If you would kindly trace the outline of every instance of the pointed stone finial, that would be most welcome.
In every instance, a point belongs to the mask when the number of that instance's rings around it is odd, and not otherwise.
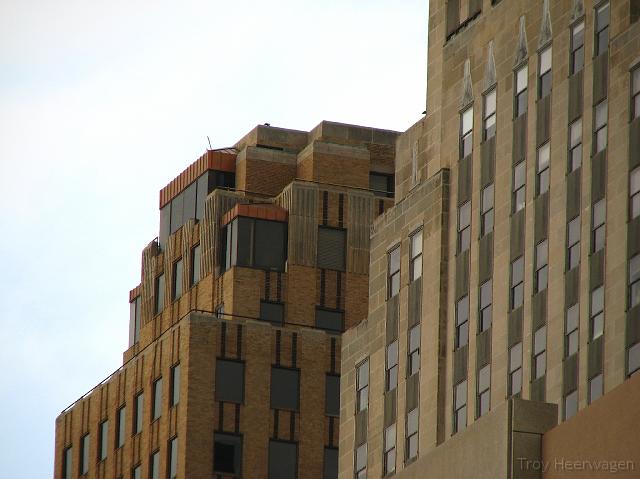
[[[543,10],[541,28],[539,38],[539,42],[538,47],[541,48],[548,44],[552,39],[552,29],[550,12],[549,7],[549,0],[544,0],[543,6]]]
[[[572,23],[583,17],[585,13],[583,2],[582,0],[574,0],[573,5],[571,19],[571,23]]]
[[[470,59],[466,59],[464,66],[463,88],[461,101],[459,106],[462,108],[468,105],[473,102],[473,92],[471,75],[470,70]]]
[[[527,40],[525,20],[525,16],[520,16],[519,34],[514,64],[516,66],[523,62],[528,56],[528,44]]]
[[[485,68],[485,74],[484,89],[487,90],[492,87],[496,83],[497,79],[496,68],[494,54],[494,43],[492,39],[488,46],[488,55],[487,62]]]

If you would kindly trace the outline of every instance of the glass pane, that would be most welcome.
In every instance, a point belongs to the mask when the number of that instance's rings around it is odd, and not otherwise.
[[[633,195],[639,192],[640,192],[640,168],[636,168],[631,172],[630,177],[630,195]]]
[[[630,284],[640,279],[640,253],[629,260],[629,284]]]
[[[468,296],[465,296],[457,302],[456,309],[456,324],[459,325],[469,320],[469,300]]]
[[[577,330],[575,330],[568,336],[567,351],[567,356],[570,356],[578,351],[579,343],[579,334]]]
[[[465,380],[455,386],[455,407],[457,411],[459,409],[466,404],[467,390],[467,381]]]
[[[484,213],[493,207],[494,195],[494,186],[495,185],[491,184],[483,189],[482,194],[482,212]]]
[[[522,369],[518,369],[512,373],[511,376],[511,395],[514,395],[520,393],[522,388]]]
[[[411,435],[417,432],[418,430],[419,409],[415,408],[408,413],[407,418],[407,435]]]
[[[609,25],[610,17],[610,11],[608,3],[597,9],[596,15],[596,31],[600,31],[604,28]]]
[[[487,365],[480,370],[478,374],[478,391],[483,392],[490,388],[490,365]]]
[[[599,152],[605,149],[607,146],[608,141],[607,136],[607,129],[608,128],[604,127],[599,130],[598,131],[596,137],[596,152]]]
[[[516,116],[519,116],[527,112],[528,106],[528,98],[525,89],[525,91],[519,94],[518,95],[516,99],[516,106],[517,112]]]
[[[509,368],[511,372],[512,372],[521,367],[522,363],[522,343],[518,343],[510,349],[509,364]]]
[[[480,292],[480,304],[482,309],[492,303],[492,280],[489,280],[481,285]]]
[[[422,231],[420,231],[412,236],[411,239],[411,245],[412,257],[416,256],[422,252]]]
[[[591,297],[591,311],[592,315],[593,315],[603,310],[604,302],[604,290],[602,286],[594,290],[593,291]]]
[[[596,400],[602,396],[603,388],[603,375],[599,374],[590,380],[589,387],[589,399],[591,403]]]
[[[579,320],[579,305],[577,304],[572,305],[567,311],[566,322],[566,332],[568,333],[573,331],[578,328]]]
[[[574,51],[580,47],[584,44],[584,22],[581,22],[574,27],[572,31],[572,40],[573,44],[572,47]]]
[[[409,351],[412,352],[420,348],[420,325],[417,325],[411,329],[409,336]]]
[[[529,67],[525,66],[519,70],[516,75],[516,93],[520,93],[527,88],[528,78],[528,68]]]
[[[494,89],[493,91],[486,95],[485,98],[485,118],[489,116],[496,111],[496,92]]]
[[[525,184],[526,178],[526,165],[524,161],[515,166],[514,173],[514,190],[518,189]]]
[[[400,247],[396,247],[394,250],[389,253],[389,267],[390,273],[393,273],[400,270]]]
[[[593,221],[594,227],[600,226],[600,225],[604,224],[605,220],[606,210],[606,201],[603,199],[594,204],[593,209]]]
[[[488,391],[486,391],[480,395],[479,408],[479,416],[482,416],[488,412],[490,408],[490,391],[486,390]]]
[[[570,221],[568,227],[568,243],[570,246],[576,243],[580,240],[580,215]]]
[[[391,448],[395,447],[396,432],[395,423],[385,429],[384,442],[385,452],[389,451]]]
[[[608,106],[608,102],[606,100],[599,103],[596,107],[596,112],[595,125],[597,130],[607,123]]]
[[[534,337],[534,353],[535,355],[539,354],[546,349],[546,326],[543,326],[536,331]]]
[[[596,339],[602,335],[604,331],[603,330],[604,325],[603,324],[604,318],[603,313],[598,313],[593,319],[593,327],[592,325],[593,332],[592,339]]]
[[[398,341],[396,340],[387,346],[387,369],[389,369],[398,364]]]
[[[640,343],[637,343],[629,349],[628,354],[628,370],[629,374],[631,374],[639,369],[640,369]]]
[[[552,49],[553,48],[549,47],[542,52],[540,56],[540,75],[543,75],[551,69],[552,59]]]
[[[365,468],[367,463],[367,445],[366,443],[356,448],[356,470],[359,471]]]
[[[640,93],[640,68],[636,68],[633,73],[633,94]]]
[[[541,147],[538,151],[538,172],[542,171],[547,168],[548,168],[549,164],[550,150],[550,145],[551,144],[547,143]]]
[[[536,268],[539,269],[543,266],[548,264],[548,256],[547,239],[537,245],[536,250]]]
[[[637,93],[634,100],[634,108],[633,117],[634,119],[640,117],[640,93]]]
[[[512,276],[512,285],[515,285],[523,281],[523,272],[524,262],[523,257],[521,257],[512,262],[512,268],[511,272]]]
[[[546,351],[535,357],[535,376],[534,374],[535,379],[537,379],[541,377],[545,374],[546,370]]]
[[[471,212],[471,203],[467,202],[459,208],[459,232],[468,226],[469,226],[470,222]]]
[[[578,404],[578,400],[577,391],[574,391],[565,397],[565,419],[572,417],[577,411]]]
[[[462,117],[462,134],[463,136],[471,130],[473,126],[473,108],[470,108],[463,112]]]
[[[574,147],[582,141],[582,119],[579,119],[571,124],[570,131],[570,143],[571,147]]]

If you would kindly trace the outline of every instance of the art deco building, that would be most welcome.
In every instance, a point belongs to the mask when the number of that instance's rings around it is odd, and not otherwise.
[[[499,478],[610,477],[640,477],[640,450],[637,446],[637,430],[640,423],[640,373],[640,339],[640,3],[636,0],[430,0],[427,115],[397,139],[395,205],[375,221],[372,229],[368,319],[343,334],[339,458],[340,478]]]
[[[160,191],[160,234],[143,250],[141,282],[128,294],[131,307],[130,347],[124,353],[121,367],[60,414],[56,421],[55,478],[169,479],[178,478],[337,478],[341,332],[366,318],[367,308],[370,227],[374,218],[392,205],[396,132],[325,122],[308,132],[259,125],[230,149],[208,151]]]

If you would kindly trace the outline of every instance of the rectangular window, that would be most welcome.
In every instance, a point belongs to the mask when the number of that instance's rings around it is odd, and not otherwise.
[[[549,46],[539,54],[539,85],[538,98],[540,99],[544,98],[550,94],[552,87],[552,47]]]
[[[133,434],[137,434],[142,431],[143,423],[143,408],[144,396],[142,392],[137,394],[134,400],[135,407],[133,421]]]
[[[387,297],[390,298],[394,296],[399,293],[400,287],[400,247],[399,245],[388,253],[388,271],[387,290],[388,292]]]
[[[492,281],[490,278],[480,286],[479,301],[480,299],[479,326],[479,332],[483,332],[490,328],[492,323]]]
[[[468,295],[466,295],[456,302],[456,320],[455,343],[455,348],[457,349],[468,344],[469,320],[469,299]]]
[[[602,335],[604,331],[604,287],[600,286],[591,292],[591,316],[590,320],[591,332],[591,339],[594,340]]]
[[[63,455],[62,468],[62,479],[72,479],[73,455],[73,450],[72,446],[69,446],[64,449]]]
[[[481,196],[481,236],[483,237],[493,231],[494,223],[494,185],[493,183],[483,188]]]
[[[367,444],[365,443],[359,446],[358,446],[355,452],[354,465],[354,479],[366,479],[367,469]]]
[[[594,253],[604,248],[605,242],[605,231],[606,209],[606,200],[602,199],[593,205],[592,210],[592,252]]]
[[[284,271],[287,254],[287,223],[244,217],[237,217],[224,227],[221,235],[220,262],[226,271],[233,266],[237,266],[260,269],[271,271]],[[334,257],[338,254],[336,249],[339,245],[333,245],[327,249],[324,235],[321,239],[319,232],[318,254],[319,256],[328,250]],[[318,260],[323,262],[324,257]]]
[[[496,90],[495,88],[490,92],[484,95],[484,101],[483,130],[483,139],[487,140],[495,136],[496,130]]]
[[[526,199],[525,196],[526,172],[526,162],[523,160],[514,167],[513,176],[512,205],[513,212],[516,213],[524,208]]]
[[[579,348],[579,304],[577,303],[567,309],[565,323],[565,356],[568,357],[576,353]]]
[[[608,111],[608,101],[605,99],[595,106],[594,125],[594,154],[606,149],[608,140],[607,135]]]
[[[125,441],[126,421],[126,406],[122,406],[118,409],[117,418],[117,425],[116,444],[116,448],[123,447]]]
[[[99,436],[98,457],[99,461],[105,460],[107,456],[108,446],[108,420],[104,420],[106,421],[101,422],[99,426]]]
[[[628,350],[627,357],[627,361],[628,365],[627,368],[629,376],[635,373],[640,370],[640,343],[636,343],[635,345],[631,346]]]
[[[90,436],[87,432],[81,439],[80,446],[80,457],[79,455],[80,462],[79,467],[79,471],[81,475],[88,473],[89,469],[89,454]]]
[[[467,381],[463,380],[454,387],[454,406],[453,429],[454,434],[466,428],[467,422]]]
[[[221,474],[228,474],[240,477],[241,473],[242,455],[242,436],[231,434],[215,433],[214,438],[214,472]]]
[[[465,158],[472,153],[473,145],[473,107],[468,107],[465,111],[461,113],[460,140],[460,159]]]
[[[514,109],[516,118],[526,113],[528,106],[528,97],[527,93],[528,89],[528,66],[526,64],[515,72],[515,104]]]
[[[344,331],[344,311],[328,309],[320,307],[316,307],[315,312],[315,327],[326,330],[330,332],[340,332]]]
[[[154,295],[155,299],[154,314],[158,314],[162,312],[164,307],[164,288],[165,290],[164,281],[164,274],[161,274],[155,278],[155,282]]]
[[[423,238],[423,234],[422,230],[421,230],[414,233],[410,238],[410,282],[411,282],[421,277],[422,273],[422,258]]]
[[[269,442],[269,452],[268,479],[297,479],[298,454],[298,443],[271,439]]]
[[[509,396],[513,396],[519,394],[522,389],[522,343],[520,342],[511,347],[509,351],[509,370],[508,393]]]
[[[200,244],[194,246],[191,250],[191,269],[190,286],[197,284],[200,280],[201,272],[200,274],[201,266],[201,249]]]
[[[534,280],[534,289],[536,293],[544,290],[547,288],[548,278],[548,241],[544,240],[536,246],[536,268]]]
[[[271,367],[271,394],[270,407],[273,409],[299,411],[299,395],[300,371],[297,369],[278,367]]]
[[[629,309],[633,308],[640,304],[640,254],[637,254],[629,260]]]
[[[328,374],[325,377],[325,414],[332,416],[339,416],[340,410],[340,375]]]
[[[398,377],[398,342],[399,341],[395,340],[387,346],[386,351],[386,370],[385,391],[389,391],[393,390],[397,387]]]
[[[569,149],[568,160],[569,172],[572,172],[581,166],[582,156],[582,117],[572,122],[569,128]]]
[[[319,226],[318,231],[317,262],[318,268],[340,271],[344,271],[346,267],[346,230],[342,229]]]
[[[178,363],[171,368],[171,380],[170,403],[171,408],[175,406],[179,403],[180,393],[180,364]]]
[[[368,408],[368,396],[369,374],[369,361],[367,359],[356,368],[356,412],[362,411]]]
[[[578,407],[578,391],[574,390],[565,396],[564,401],[564,418],[568,419],[577,413]]]
[[[182,259],[178,259],[173,265],[172,278],[173,278],[172,285],[172,300],[175,300],[181,297],[182,293],[183,269],[183,264]]]
[[[458,208],[458,232],[457,236],[458,240],[458,253],[460,253],[468,250],[470,246],[471,232],[471,202],[467,202]]]
[[[261,301],[260,304],[260,316],[259,316],[261,320],[270,322],[274,324],[283,324],[284,320],[284,303],[268,301]]]
[[[228,360],[216,358],[215,385],[215,400],[221,402],[230,402],[238,404],[242,403],[244,399],[244,386],[245,366],[244,362],[235,360]]]
[[[150,459],[150,464],[149,479],[160,479],[160,451],[156,451],[151,454]]]
[[[384,476],[395,472],[396,460],[396,427],[395,423],[387,427],[384,432],[384,449],[383,466]]]
[[[142,470],[141,465],[136,465],[132,470],[132,479],[142,479]]]
[[[537,154],[537,191],[538,195],[545,193],[549,188],[549,171],[550,149],[550,143],[548,142],[539,148]]]
[[[582,217],[578,216],[569,221],[567,228],[567,271],[571,270],[580,264],[580,240],[581,218]]]
[[[177,436],[169,440],[168,449],[168,457],[169,461],[168,468],[168,479],[175,479],[177,476],[178,447],[178,441]]]
[[[570,74],[572,75],[582,70],[584,65],[584,36],[585,24],[583,20],[581,22],[573,26],[571,30],[571,44],[570,67]]]
[[[524,260],[523,256],[521,256],[511,263],[511,276],[510,299],[511,310],[517,309],[518,307],[522,306],[524,297]]]
[[[411,376],[420,371],[420,353],[421,331],[421,326],[418,324],[409,330],[408,337],[408,345],[407,376]]]
[[[490,397],[491,375],[491,366],[488,364],[478,371],[477,394],[477,398],[476,413],[477,417],[480,417],[487,413],[490,409]]]
[[[546,326],[543,326],[534,333],[533,358],[533,380],[538,379],[545,375],[546,371],[546,358],[547,336],[547,330]]]
[[[394,175],[375,172],[370,172],[369,177],[369,189],[373,191],[374,195],[377,196],[392,198],[394,197],[395,184],[394,183]]]
[[[153,382],[153,392],[152,415],[152,421],[156,420],[161,416],[162,408],[162,378],[159,378]]]
[[[137,296],[134,300],[130,302],[130,313],[129,336],[129,348],[135,344],[139,341],[140,330],[141,324],[141,297]]]
[[[630,174],[630,186],[629,197],[630,195],[629,203],[630,221],[640,216],[640,167],[633,170]]]
[[[640,117],[640,66],[634,69],[631,75],[632,76],[631,85],[631,104],[632,120]]]
[[[339,453],[338,448],[332,447],[324,447],[323,474],[323,479],[338,479],[338,463]]]
[[[610,13],[609,2],[596,9],[595,22],[595,57],[607,51],[609,42],[609,31]]]
[[[409,462],[417,458],[418,454],[418,449],[419,413],[419,409],[416,407],[407,414],[407,425],[406,427],[407,435],[405,451],[407,462]]]
[[[589,380],[589,404],[590,404],[601,397],[603,393],[603,375],[604,374],[600,373]]]

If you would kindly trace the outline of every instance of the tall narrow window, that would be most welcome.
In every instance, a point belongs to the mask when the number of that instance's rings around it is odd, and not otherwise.
[[[183,263],[181,258],[173,264],[173,270],[172,275],[173,279],[172,286],[172,300],[175,300],[181,297],[182,293],[183,269]]]
[[[161,274],[155,278],[155,285],[154,292],[155,302],[154,313],[158,314],[162,312],[164,307],[164,288],[165,290],[164,281],[164,274]]]
[[[87,432],[81,439],[80,448],[80,461],[79,468],[80,474],[87,474],[89,470],[89,454],[90,436]]]
[[[422,273],[422,257],[423,237],[423,233],[421,229],[410,237],[410,281],[413,281],[421,277]]]
[[[567,226],[567,271],[571,270],[580,264],[580,230],[581,226],[580,215],[570,220]]]
[[[603,393],[603,375],[604,374],[600,373],[589,380],[589,395],[588,399],[590,404],[601,397]]]
[[[640,342],[639,342],[629,348],[627,354],[627,367],[628,375],[630,376],[640,371]]]
[[[635,306],[640,304],[640,254],[637,254],[629,260],[629,308],[634,308]]]
[[[552,48],[550,45],[539,54],[539,82],[538,89],[539,87],[538,98],[542,99],[551,93],[552,86]]]
[[[169,440],[168,449],[168,462],[169,460],[168,469],[168,479],[175,479],[177,476],[178,447],[178,441],[177,436]]]
[[[568,419],[577,413],[578,407],[578,390],[574,390],[566,395],[564,399],[564,418]]]
[[[453,429],[454,434],[466,428],[467,422],[467,381],[463,380],[454,387],[454,406]]]
[[[629,196],[630,194],[629,205],[630,219],[632,220],[640,216],[640,166],[630,173],[630,189]]]
[[[387,283],[388,289],[388,299],[394,296],[400,291],[400,247],[399,245],[388,253],[388,279]]]
[[[242,460],[242,436],[234,434],[214,433],[213,467],[215,473],[224,473],[240,477],[242,472],[241,470]]]
[[[484,236],[493,231],[494,223],[494,184],[492,183],[484,188],[483,188],[481,196],[481,236]]]
[[[141,324],[141,297],[137,296],[134,300],[130,302],[130,311],[129,348],[135,344],[139,341],[140,330]]]
[[[473,143],[473,107],[468,107],[461,115],[460,138],[460,159],[464,158],[472,153]]]
[[[367,444],[365,443],[359,446],[358,446],[355,452],[354,465],[354,475],[355,479],[366,479],[367,475]]]
[[[396,459],[396,427],[395,423],[389,426],[385,429],[384,436],[384,456],[383,460],[384,470],[384,474],[387,475],[392,473],[395,471]]]
[[[514,109],[516,118],[527,112],[528,104],[528,97],[527,93],[528,89],[528,68],[525,64],[522,68],[518,69],[515,75],[515,104]]]
[[[407,462],[414,460],[418,454],[418,442],[419,420],[419,410],[417,406],[407,414],[407,425],[406,427],[407,435],[405,451]]]
[[[356,368],[356,412],[362,411],[368,408],[369,365],[369,361],[367,359]]]
[[[180,364],[178,363],[171,368],[171,380],[170,403],[171,408],[175,406],[179,403],[180,393]]]
[[[105,460],[107,456],[108,446],[108,420],[104,420],[106,421],[101,422],[99,426],[99,434],[98,457],[99,461]]]
[[[117,423],[116,444],[116,448],[119,448],[123,446],[125,441],[126,414],[126,408],[127,407],[123,406],[118,409],[117,418]]]
[[[409,330],[408,339],[408,347],[407,376],[411,376],[417,373],[420,369],[420,354],[421,330],[420,323]]]
[[[394,390],[397,386],[398,378],[398,342],[399,341],[395,340],[387,346],[386,353],[386,380],[385,382],[386,386],[385,390],[388,391]]]
[[[604,287],[600,286],[591,292],[591,318],[590,322],[591,326],[591,339],[594,340],[602,335],[604,331]]]
[[[526,162],[523,160],[514,167],[513,178],[513,191],[512,195],[513,211],[515,213],[521,210],[525,207],[525,195],[526,173]]]
[[[133,433],[136,434],[140,433],[142,431],[143,423],[143,408],[144,396],[142,392],[135,396],[134,403],[135,405],[133,421]]]
[[[640,117],[640,67],[636,67],[632,73],[631,86],[631,113],[632,111],[631,119],[633,120]]]
[[[607,51],[609,43],[609,31],[610,13],[609,2],[596,9],[595,22],[595,56],[597,56],[606,51]]]
[[[72,479],[73,457],[73,450],[72,446],[69,446],[64,449],[63,455],[62,468],[62,479]]]
[[[517,395],[521,392],[522,386],[522,343],[520,342],[511,347],[509,351],[509,370],[508,393],[509,396]]]
[[[150,459],[149,479],[160,479],[160,451],[156,451],[151,454]]]
[[[152,415],[152,420],[156,420],[161,416],[162,404],[162,378],[158,378],[153,384],[153,392]]]
[[[467,202],[458,208],[458,252],[460,253],[468,250],[470,246],[471,232],[471,226],[470,222],[471,218],[471,202]]]
[[[478,371],[478,386],[476,412],[477,417],[480,417],[487,413],[490,409],[490,390],[491,366],[488,364]]]
[[[546,374],[546,358],[547,336],[546,326],[543,326],[534,333],[534,342],[533,375],[533,379],[538,379]]]
[[[492,280],[490,279],[480,286],[480,291],[479,298],[480,302],[479,323],[479,332],[483,332],[490,328],[492,323]]]
[[[468,344],[469,320],[469,299],[468,295],[466,295],[456,302],[456,323],[455,348],[457,349]]]
[[[537,191],[538,195],[545,193],[549,188],[549,171],[550,149],[550,143],[548,142],[539,148],[537,154]]]
[[[517,309],[519,307],[523,304],[524,294],[524,260],[523,256],[521,256],[511,263],[511,277],[510,302],[511,310]]]
[[[483,139],[487,140],[491,138],[495,135],[496,131],[496,89],[494,88],[491,92],[487,93],[484,97],[483,131]]]
[[[576,353],[579,348],[579,304],[577,303],[567,309],[565,324],[565,356],[568,357]]]
[[[583,20],[581,22],[573,26],[571,30],[571,45],[570,68],[570,74],[572,75],[582,70],[584,65],[584,36],[585,24]]]
[[[536,266],[534,286],[536,293],[544,290],[547,288],[548,278],[548,241],[544,240],[536,246]]]
[[[606,200],[602,199],[593,205],[592,210],[592,252],[594,253],[604,248],[605,240],[605,231],[606,209]]]
[[[134,479],[142,479],[142,466],[139,464],[132,468],[131,474],[131,478]]]
[[[608,111],[608,103],[606,99],[597,104],[595,108],[594,129],[594,154],[606,149],[608,140],[607,135]]]
[[[190,285],[192,286],[196,284],[200,281],[201,253],[200,244],[194,246],[191,250],[191,270]]]
[[[582,154],[582,119],[580,118],[571,123],[569,130],[569,159],[568,157],[569,172],[574,171],[581,166]]]

